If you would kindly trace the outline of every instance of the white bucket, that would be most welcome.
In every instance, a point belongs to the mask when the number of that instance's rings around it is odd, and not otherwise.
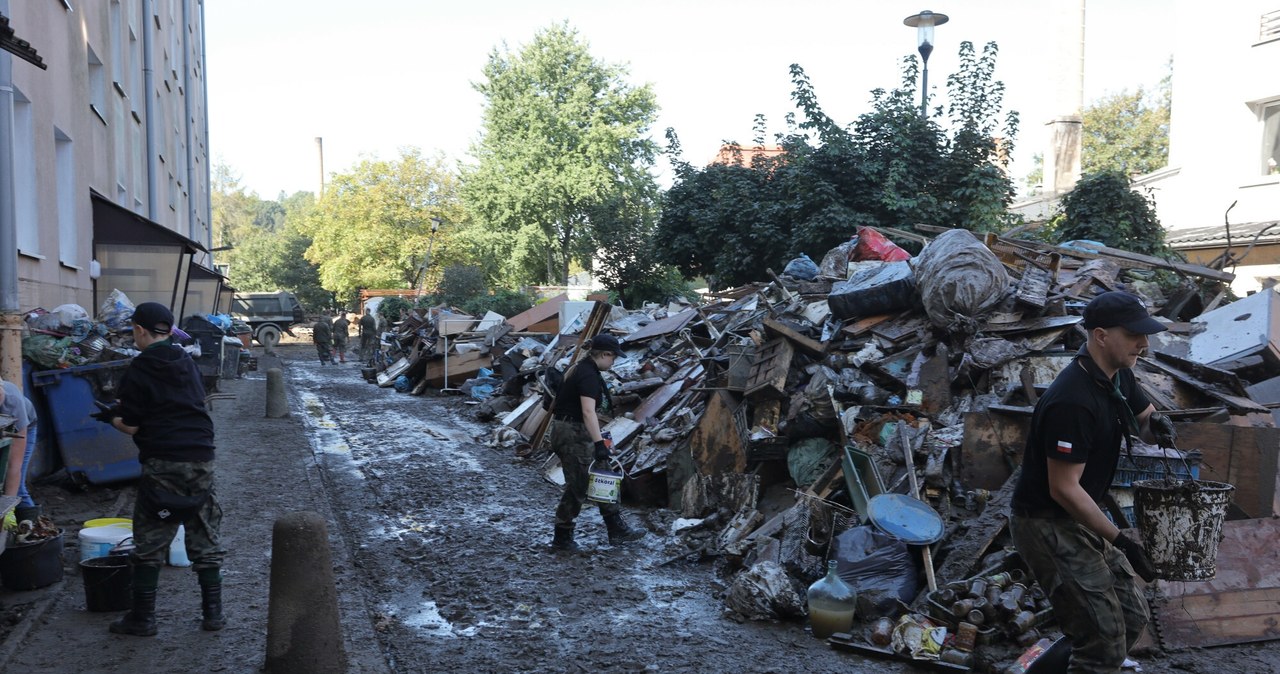
[[[108,556],[112,548],[123,540],[132,536],[132,529],[131,524],[113,524],[113,525],[81,529],[78,535],[80,550],[80,556],[79,561]]]
[[[593,462],[588,471],[588,485],[587,496],[588,500],[610,504],[615,504],[619,502],[623,474],[611,470],[607,467],[599,467]]]

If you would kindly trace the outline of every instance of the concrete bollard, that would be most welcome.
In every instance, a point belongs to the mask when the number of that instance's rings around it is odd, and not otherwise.
[[[272,368],[267,371],[266,396],[266,418],[283,418],[289,414],[287,397],[284,384],[282,370],[278,368]]]
[[[313,674],[342,674],[347,671],[326,524],[316,512],[295,512],[277,518],[273,528],[265,671],[269,674],[288,674],[302,672]]]

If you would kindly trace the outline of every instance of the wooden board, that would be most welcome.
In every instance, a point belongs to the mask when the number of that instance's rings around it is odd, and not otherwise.
[[[767,316],[762,322],[767,332],[788,339],[796,346],[811,354],[820,358],[825,354],[826,345],[802,334],[783,323]]]
[[[447,359],[447,371],[445,358],[427,362],[423,377],[429,386],[443,386],[447,377],[449,384],[455,387],[459,386],[467,379],[478,373],[480,369],[489,366],[492,362],[491,357],[486,353],[476,351],[463,354],[450,354]]]
[[[1280,429],[1265,427],[1259,428],[1210,423],[1176,423],[1179,449],[1198,450],[1203,454],[1199,479],[1234,484],[1233,504],[1251,517],[1272,517],[1280,512],[1280,492],[1277,488],[1277,469],[1280,456]]]
[[[689,436],[690,449],[695,468],[700,474],[709,475],[719,473],[744,473],[747,465],[746,448],[742,445],[740,429],[736,427],[734,411],[737,405],[730,394],[725,391],[716,391],[711,396],[701,419]]]
[[[997,412],[968,412],[964,418],[964,433],[960,452],[960,483],[966,488],[999,489],[1011,474],[1010,461],[1019,463],[1030,427],[1030,418],[1001,414]]]
[[[658,414],[689,385],[703,376],[704,369],[701,363],[693,363],[676,372],[666,383],[648,395],[632,413],[632,418],[639,423],[644,423],[652,417]]]
[[[1276,620],[1280,613],[1280,547],[1274,543],[1280,539],[1280,520],[1268,518],[1225,522],[1217,560],[1217,575],[1213,580],[1193,583],[1160,581],[1162,593],[1167,599],[1152,606],[1158,634],[1163,646],[1172,649],[1256,642],[1280,638]]]
[[[528,331],[534,326],[554,320],[557,327],[560,307],[568,298],[568,294],[562,293],[523,312],[506,320],[512,327],[515,332]]]
[[[502,418],[501,423],[505,426],[513,428],[518,428],[535,407],[540,406],[542,396],[539,394],[534,394],[525,399],[518,407],[508,413]]]

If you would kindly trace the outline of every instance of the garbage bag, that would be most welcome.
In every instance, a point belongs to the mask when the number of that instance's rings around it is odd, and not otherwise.
[[[858,241],[857,236],[828,251],[820,264],[820,275],[835,278],[847,278],[848,265]]]
[[[787,460],[788,472],[798,486],[808,486],[814,482],[836,457],[836,445],[826,438],[808,438],[790,446],[787,453]]]
[[[783,273],[797,279],[808,281],[812,280],[817,277],[820,271],[818,265],[813,262],[806,254],[801,254],[800,256],[790,261],[786,266]]]
[[[866,227],[858,227],[858,239],[851,260],[862,261],[878,260],[883,261],[904,261],[912,258],[909,253],[889,240],[874,228]]]
[[[114,288],[99,306],[97,320],[107,325],[111,332],[118,332],[128,325],[134,311],[134,305],[123,291]]]
[[[914,277],[909,262],[861,262],[851,265],[850,280],[835,283],[827,299],[832,314],[839,319],[844,319],[888,313],[908,309],[916,303],[916,290]]]
[[[396,378],[393,384],[394,389],[398,392],[405,393],[410,392],[414,386],[414,382],[406,375],[401,375]]]
[[[804,601],[781,566],[774,562],[764,561],[756,564],[735,578],[726,596],[727,607],[750,620],[765,620],[777,618],[797,618],[805,615],[806,611]]]
[[[33,334],[22,339],[22,356],[42,369],[59,369],[81,365],[87,362],[88,358],[82,355],[78,344],[70,337],[56,337],[51,335]]]
[[[955,229],[943,233],[927,246],[913,262],[916,282],[928,317],[934,325],[954,333],[975,334],[980,326],[980,317],[995,308],[1003,299],[1010,285],[1010,279],[999,259],[968,230]]]
[[[901,541],[882,533],[870,526],[857,526],[839,534],[834,541],[831,554],[837,561],[837,572],[842,579],[853,587],[857,594],[859,615],[884,615],[894,612],[898,601],[910,604],[918,591],[917,573],[907,545]]]

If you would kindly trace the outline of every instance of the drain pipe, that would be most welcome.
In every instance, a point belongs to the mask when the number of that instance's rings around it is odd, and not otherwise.
[[[145,128],[145,142],[147,155],[146,164],[148,188],[148,208],[147,217],[157,223],[159,182],[155,111],[154,39],[155,23],[153,0],[142,0],[142,9],[144,26],[143,35],[143,55]]]
[[[21,387],[21,333],[22,323],[19,302],[16,209],[14,173],[14,120],[13,55],[0,49],[0,377]],[[0,0],[0,14],[10,16],[9,0]]]
[[[205,211],[207,231],[206,245],[210,250],[210,268],[213,268],[213,230],[211,182],[211,167],[210,160],[212,155],[210,147],[209,134],[208,83],[208,65],[206,53],[207,33],[205,21],[205,0],[198,0],[200,9],[201,47],[201,70],[202,104],[204,108],[203,120],[204,164],[205,169],[204,182]]]
[[[183,77],[184,108],[185,112],[184,119],[186,151],[186,172],[188,227],[188,237],[198,241],[204,238],[197,235],[196,229],[198,221],[197,217],[194,156],[195,150],[193,142],[194,138],[192,114],[191,67],[190,31],[188,30],[190,19],[190,3],[195,0],[182,0],[182,40],[184,72]]]

